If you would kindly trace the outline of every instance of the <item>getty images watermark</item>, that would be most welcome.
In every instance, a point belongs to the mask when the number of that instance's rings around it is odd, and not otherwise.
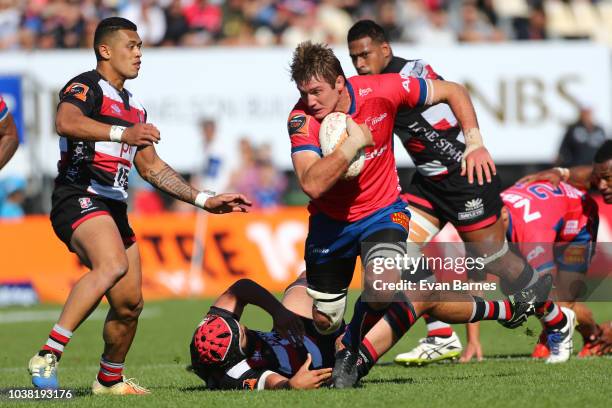
[[[415,256],[407,254],[398,254],[394,257],[382,257],[374,258],[372,262],[372,272],[376,275],[381,275],[381,278],[372,280],[373,289],[379,291],[396,290],[408,291],[497,291],[497,282],[470,282],[459,279],[443,282],[436,281],[429,276],[419,279],[414,276],[427,274],[427,271],[450,270],[459,275],[479,276],[485,273],[485,256],[472,257],[468,256],[426,256],[422,254]],[[402,277],[397,281],[387,281],[382,275],[389,271],[402,271]]]
[[[494,261],[499,258],[500,243],[430,242],[424,245],[404,242],[387,243],[373,242],[363,242],[361,249],[364,261],[363,268],[363,288],[368,296],[373,296],[367,301],[376,301],[378,296],[387,296],[382,292],[401,291],[416,298],[422,291],[425,299],[433,293],[449,292],[460,293],[470,292],[497,297],[501,293],[499,279],[493,272]],[[554,281],[553,298],[558,301],[612,301],[612,243],[572,242],[524,242],[520,243],[508,243],[507,254],[516,259],[522,259],[540,274],[552,274]],[[458,301],[464,298],[458,295]]]

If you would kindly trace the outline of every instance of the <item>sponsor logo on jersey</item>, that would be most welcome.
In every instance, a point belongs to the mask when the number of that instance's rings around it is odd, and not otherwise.
[[[388,116],[387,112],[385,112],[380,115],[373,118],[369,117],[365,120],[365,122],[371,130],[373,130],[372,128],[383,121]]]
[[[571,245],[564,251],[563,262],[566,264],[580,264],[586,262],[587,258],[587,247],[584,245]]]
[[[73,83],[68,86],[64,92],[65,95],[70,95],[82,101],[86,101],[89,88],[88,86],[81,83]]]
[[[360,97],[362,97],[366,96],[370,93],[372,92],[372,88],[359,88],[359,90],[358,92]]]
[[[579,233],[579,224],[578,220],[570,220],[568,221],[567,221],[564,228],[563,233],[567,235],[575,235]]]
[[[90,198],[88,197],[83,197],[78,199],[80,206],[83,209],[87,209],[91,207],[92,203]]]
[[[120,115],[121,114],[121,110],[116,104],[112,104],[111,107],[111,108],[115,113]]]
[[[407,214],[406,214],[402,212],[391,213],[391,221],[395,223],[402,226],[406,231],[409,231],[409,227],[410,219]]]
[[[405,89],[407,93],[410,93],[410,81],[408,80],[406,80],[402,82],[402,85],[404,89]]]
[[[481,198],[476,198],[471,200],[470,200],[465,203],[465,209],[466,211],[458,213],[458,220],[467,220],[475,218],[484,214],[484,206]]]
[[[308,252],[312,254],[323,254],[321,255],[327,254],[331,251],[330,250],[329,248],[313,247],[309,247],[311,248],[308,248]]]
[[[387,145],[383,146],[379,149],[375,149],[365,154],[365,160],[367,161],[376,158],[380,156],[387,150]]]
[[[530,262],[540,255],[544,253],[545,252],[543,247],[539,245],[537,246],[527,254],[526,258],[528,262]]]
[[[306,123],[307,119],[306,115],[302,114],[298,114],[290,118],[289,122],[288,123],[288,131],[290,136],[292,136],[302,129]]]

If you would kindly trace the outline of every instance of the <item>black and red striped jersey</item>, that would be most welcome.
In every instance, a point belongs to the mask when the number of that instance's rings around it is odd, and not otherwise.
[[[67,184],[92,194],[96,194],[111,199],[122,201],[127,200],[128,177],[138,147],[109,141],[98,142],[69,139],[62,136],[59,142],[60,150],[59,173],[56,179],[56,184]],[[61,90],[59,96],[60,103],[70,103],[76,106],[89,118],[106,124],[130,127],[137,123],[145,123],[147,115],[141,103],[125,88],[120,91],[115,88],[96,71],[92,70],[81,74],[70,80]]]
[[[394,132],[399,138],[414,162],[419,173],[427,177],[441,177],[460,168],[460,164],[465,147],[463,136],[460,126],[448,104],[440,103],[435,105],[408,109],[400,108],[394,122]],[[426,79],[442,80],[443,78],[435,72],[431,66],[422,60],[407,60],[394,56],[382,73],[394,73]]]
[[[6,104],[1,95],[0,96],[0,121],[2,121],[8,116],[9,112],[8,108]]]

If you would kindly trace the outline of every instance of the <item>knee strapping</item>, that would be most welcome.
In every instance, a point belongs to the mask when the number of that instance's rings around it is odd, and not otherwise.
[[[330,334],[339,329],[342,323],[346,307],[346,298],[347,294],[345,289],[342,293],[331,294],[318,291],[311,288],[307,288],[307,293],[313,300],[313,304],[316,310],[328,317],[330,321],[330,325],[327,329],[322,329],[315,324],[315,328],[322,334]]]

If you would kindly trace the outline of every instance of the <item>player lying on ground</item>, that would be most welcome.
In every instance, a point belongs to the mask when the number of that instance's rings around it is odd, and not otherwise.
[[[462,120],[458,120],[457,110],[440,100],[433,104],[410,108],[400,107],[394,121],[394,131],[415,163],[417,171],[409,184],[404,196],[410,205],[411,221],[408,242],[425,244],[448,222],[454,226],[464,241],[470,244],[474,256],[489,254],[485,259],[487,271],[501,278],[504,294],[512,295],[537,285],[547,285],[550,280],[544,279],[538,281],[538,275],[528,263],[508,250],[501,214],[502,202],[500,198],[501,184],[491,157],[484,145],[478,128],[467,128]],[[385,31],[381,26],[370,20],[362,20],[353,25],[347,35],[348,48],[354,66],[358,73],[365,76],[394,73],[427,81],[438,81],[442,79],[427,62],[419,59],[407,60],[394,55]],[[448,324],[431,319],[426,316],[429,334],[448,337],[433,346],[446,348],[443,355],[452,358],[458,356],[461,351],[461,344]],[[431,272],[424,270],[424,274],[431,276]]]
[[[99,22],[94,35],[94,49],[97,61],[96,69],[81,74],[69,81],[60,92],[56,121],[61,156],[52,199],[51,221],[56,236],[90,269],[72,287],[59,318],[42,347],[30,360],[28,368],[36,388],[58,388],[57,366],[64,350],[75,331],[96,308],[103,297],[107,297],[110,307],[103,329],[104,346],[97,376],[92,385],[93,394],[147,394],[149,390],[123,378],[124,362],[136,333],[138,319],[144,305],[141,288],[142,276],[138,243],[127,218],[128,178],[130,170],[135,166],[142,178],[155,187],[182,201],[216,214],[246,211],[251,202],[239,194],[220,194],[196,190],[157,155],[154,144],[160,141],[160,131],[152,124],[147,122],[147,114],[140,102],[124,87],[125,81],[137,77],[140,69],[142,42],[133,23],[123,18],[111,17]]]
[[[312,318],[312,299],[307,293],[306,279],[304,272],[297,280],[287,287],[281,303],[265,289],[253,281],[244,279],[236,282],[217,299],[195,331],[190,346],[192,370],[205,381],[208,389],[245,389],[249,390],[276,389],[317,389],[330,379],[335,356],[335,341],[345,328],[342,324],[335,332],[324,335],[315,330]],[[272,316],[274,324],[273,331],[261,331],[249,329],[239,322],[244,308],[248,304],[259,306]]]
[[[295,282],[287,287],[281,303],[265,289],[253,281],[244,279],[235,283],[217,299],[195,331],[190,346],[193,371],[204,380],[210,389],[304,389],[319,388],[330,380],[337,345],[343,347],[337,340],[344,332],[343,325],[332,334],[323,335],[316,330],[312,319],[313,301],[307,293],[307,285],[304,272]],[[374,326],[372,335],[368,335],[358,349],[363,360],[359,370],[360,376],[365,375],[369,369],[386,350],[384,345],[393,343],[405,333],[424,311],[449,322],[463,322],[487,320],[509,321],[513,314],[513,305],[508,301],[490,301],[474,296],[440,292],[432,295],[441,301],[448,295],[455,302],[425,301],[411,303],[405,300],[398,300],[391,305],[380,321],[371,322]],[[248,304],[259,306],[272,316],[275,329],[266,332],[249,329],[239,322],[244,308]],[[338,387],[352,386],[357,378],[353,378],[347,382],[340,383]],[[389,338],[381,341],[378,336],[385,336]],[[366,325],[366,330],[370,329],[372,325]],[[401,293],[398,299],[405,299]],[[358,375],[354,371],[348,375]]]

